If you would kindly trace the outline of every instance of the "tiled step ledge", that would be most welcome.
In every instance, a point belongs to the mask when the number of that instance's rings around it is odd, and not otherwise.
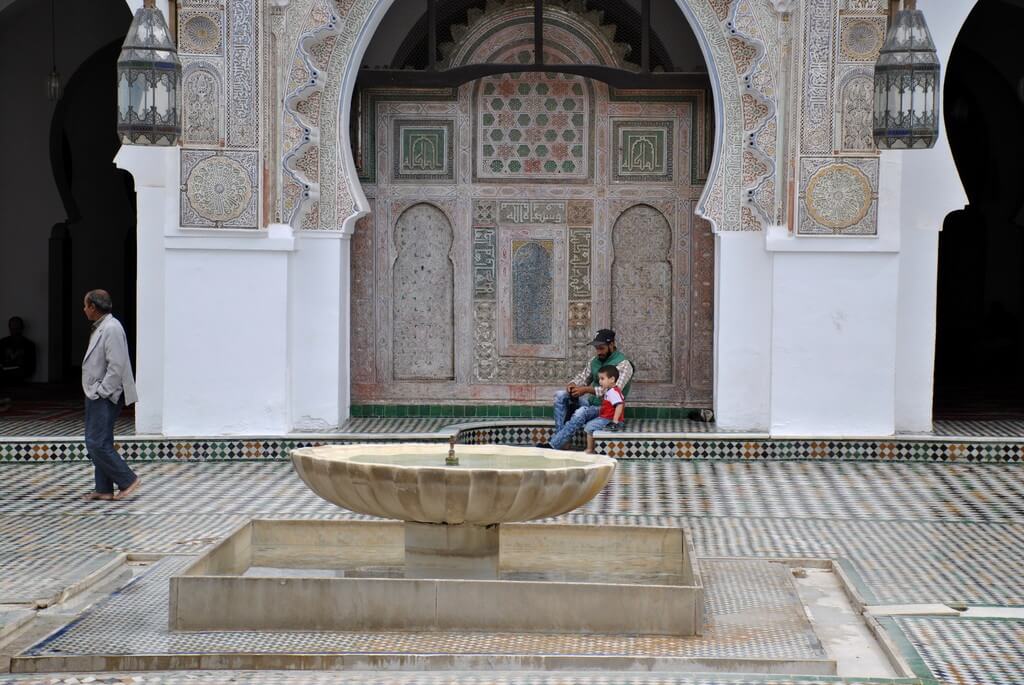
[[[953,438],[928,435],[868,438],[775,438],[759,433],[650,433],[602,432],[595,434],[598,451],[620,459],[654,459],[814,461],[966,462],[1024,463],[1024,438]],[[521,419],[505,421],[470,422],[448,426],[433,432],[294,434],[286,436],[124,436],[116,441],[125,458],[135,461],[285,460],[289,450],[310,445],[359,442],[413,442],[446,443],[457,434],[459,444],[533,444],[547,439],[554,422],[542,419]],[[28,463],[87,461],[84,439],[78,437],[16,438],[0,439],[0,463]]]

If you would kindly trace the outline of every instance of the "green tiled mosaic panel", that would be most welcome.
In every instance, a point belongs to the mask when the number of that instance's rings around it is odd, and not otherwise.
[[[536,179],[585,180],[589,178],[589,97],[583,79],[571,75],[548,73],[514,73],[482,79],[477,98],[478,133],[476,177],[485,180]]]
[[[660,121],[629,121],[615,120],[613,124],[613,160],[614,180],[618,182],[646,183],[651,182],[673,182],[674,123],[670,120]]]
[[[397,150],[392,171],[392,180],[399,182],[404,181],[454,181],[454,120],[417,120],[399,119],[394,121],[393,149]]]

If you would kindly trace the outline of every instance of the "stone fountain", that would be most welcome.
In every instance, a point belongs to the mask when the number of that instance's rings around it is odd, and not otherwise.
[[[590,501],[606,485],[615,468],[615,461],[608,457],[529,448],[488,446],[456,446],[453,440],[443,461],[434,445],[354,445],[302,448],[291,452],[293,466],[306,485],[325,500],[352,511],[405,522],[405,578],[498,579],[500,524],[552,517],[569,512]]]
[[[521,447],[456,445],[452,444],[357,444],[293,449],[291,456],[296,473],[320,497],[347,510],[380,518],[373,520],[253,520],[244,525],[170,581],[170,630],[384,630],[626,633],[666,635],[699,635],[703,622],[703,585],[695,566],[692,544],[682,528],[536,524],[526,522],[566,514],[593,499],[608,482],[616,461],[603,456]]]

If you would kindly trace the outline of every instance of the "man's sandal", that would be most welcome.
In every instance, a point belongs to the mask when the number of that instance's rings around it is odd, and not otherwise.
[[[83,501],[110,501],[114,500],[114,495],[111,493],[100,493],[95,491],[91,491],[82,496]]]

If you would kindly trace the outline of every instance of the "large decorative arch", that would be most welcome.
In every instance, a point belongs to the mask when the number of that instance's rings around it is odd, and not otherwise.
[[[368,203],[360,187],[348,138],[348,121],[352,95],[361,59],[381,19],[395,0],[292,0],[288,7],[284,46],[295,46],[286,80],[282,129],[282,214],[295,229],[352,232],[356,221],[368,211]],[[707,184],[696,211],[718,231],[753,230],[781,222],[776,162],[778,131],[776,98],[779,64],[777,41],[779,16],[768,0],[675,0],[692,27],[705,56],[712,83],[716,115],[714,157]],[[549,5],[582,6],[581,0],[550,0]],[[522,0],[491,0],[495,3],[517,3]]]

